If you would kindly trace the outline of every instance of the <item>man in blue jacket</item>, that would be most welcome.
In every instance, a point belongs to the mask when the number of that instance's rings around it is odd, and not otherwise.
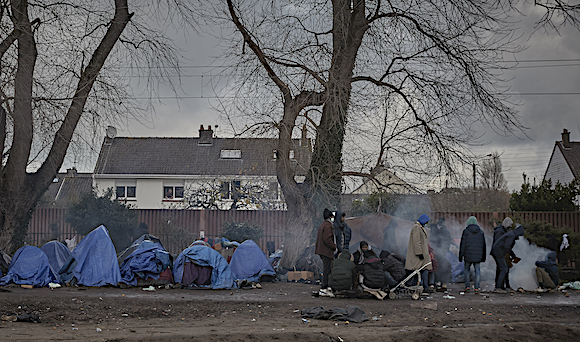
[[[491,249],[491,253],[500,271],[495,286],[494,292],[499,293],[506,293],[506,290],[504,281],[509,269],[505,257],[508,254],[513,253],[513,248],[518,238],[524,235],[524,226],[518,225],[515,229],[504,234],[495,241]]]
[[[539,290],[543,291],[545,289],[554,289],[558,286],[559,282],[559,272],[557,262],[557,252],[552,251],[547,254],[545,261],[536,261],[536,275],[539,286]]]
[[[337,211],[335,217],[334,224],[333,222],[334,235],[336,240],[337,252],[337,256],[344,250],[349,250],[349,246],[351,238],[351,229],[345,221],[346,212]]]

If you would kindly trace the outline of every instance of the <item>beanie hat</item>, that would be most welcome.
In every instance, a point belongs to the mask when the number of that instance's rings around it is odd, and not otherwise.
[[[419,217],[418,221],[421,225],[425,225],[430,219],[427,214],[423,214]]]
[[[324,220],[326,220],[332,217],[334,217],[333,213],[329,210],[325,208],[323,214]]]
[[[370,246],[367,244],[369,243],[365,241],[361,241],[360,243],[360,247],[362,250],[363,246]]]
[[[513,220],[511,218],[507,217],[503,220],[502,225],[506,228],[510,228],[512,226],[513,222]]]
[[[470,216],[467,221],[467,226],[472,225],[477,225],[477,220],[475,216]]]

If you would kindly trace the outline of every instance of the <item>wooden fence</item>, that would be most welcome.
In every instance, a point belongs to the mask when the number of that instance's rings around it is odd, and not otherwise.
[[[282,245],[286,219],[286,211],[230,211],[208,210],[179,210],[139,210],[139,222],[144,222],[148,225],[150,233],[159,237],[166,248],[173,254],[177,254],[194,240],[199,238],[203,231],[204,238],[214,239],[219,237],[224,222],[231,220],[238,222],[249,222],[262,226],[264,230],[264,236],[260,241],[256,241],[263,251],[267,251],[267,242],[273,242],[276,249]],[[507,216],[514,218],[519,217],[526,221],[539,221],[548,222],[558,228],[565,227],[572,228],[574,232],[580,232],[580,212],[433,212],[430,216],[434,223],[440,215],[446,218],[446,223],[456,222],[462,226],[469,216],[476,216],[484,231],[489,232]],[[78,242],[82,237],[65,221],[66,209],[46,208],[36,209],[29,226],[27,242],[33,245],[41,245],[45,242],[54,239],[61,241],[76,236]]]

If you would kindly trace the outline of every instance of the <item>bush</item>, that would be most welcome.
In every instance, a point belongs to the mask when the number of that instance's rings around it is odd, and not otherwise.
[[[231,241],[236,241],[241,243],[247,240],[252,240],[257,243],[264,235],[264,230],[261,226],[247,222],[242,222],[228,221],[223,224],[223,230],[221,235]]]
[[[121,251],[131,244],[132,231],[138,226],[138,216],[137,212],[120,202],[113,200],[113,189],[109,189],[103,196],[99,196],[94,192],[85,195],[77,202],[71,206],[67,212],[66,220],[80,235],[85,235],[101,225],[106,227],[117,251]]]

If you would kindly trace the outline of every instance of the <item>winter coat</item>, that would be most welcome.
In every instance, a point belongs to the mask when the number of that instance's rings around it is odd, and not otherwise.
[[[482,231],[478,225],[473,224],[465,228],[462,235],[460,244],[459,257],[459,262],[464,261],[468,263],[480,263],[486,261],[486,243],[483,231]]]
[[[404,279],[406,275],[403,257],[399,255],[394,253],[390,253],[387,251],[381,251],[380,258],[383,264],[383,271],[388,271],[395,281],[399,282]]]
[[[435,252],[431,246],[429,244],[429,254],[432,264],[432,270],[430,270],[434,272],[438,271],[438,261],[436,257]]]
[[[334,223],[333,222],[334,234],[336,239],[336,243],[339,254],[344,249],[349,251],[349,246],[351,238],[351,229],[346,222],[341,222],[341,217],[342,219],[343,212],[337,211]]]
[[[383,265],[379,259],[374,252],[370,255],[372,253],[365,253],[366,257],[362,266],[363,284],[369,288],[378,289],[385,287],[386,281],[385,275],[383,269]]]
[[[559,273],[558,266],[556,261],[557,257],[557,253],[553,251],[552,251],[548,253],[548,254],[545,261],[536,261],[536,266],[543,268],[548,274],[556,286],[558,286],[559,282]]]
[[[331,268],[331,273],[329,274],[328,281],[329,286],[334,290],[350,290],[356,278],[356,267],[354,263],[350,260],[351,255],[348,251],[344,251],[339,254],[338,258],[332,261]]]
[[[420,222],[415,222],[410,234],[405,265],[405,268],[409,270],[417,270],[431,261],[429,257],[428,244],[428,237],[427,232],[424,226]],[[422,260],[418,257],[419,253],[423,255],[423,259]],[[431,271],[432,265],[430,265],[425,268]]]
[[[436,253],[445,254],[449,251],[450,246],[452,242],[452,238],[450,233],[446,226],[442,223],[435,223],[430,225],[431,230],[430,235],[430,243]]]
[[[524,227],[520,225],[511,231],[509,231],[498,238],[498,239],[492,246],[491,251],[491,255],[497,258],[504,258],[506,254],[511,253],[516,241],[518,237],[524,235]]]
[[[317,237],[315,249],[315,254],[326,256],[330,258],[334,258],[334,251],[336,250],[336,246],[335,241],[332,224],[330,221],[326,220],[319,226]]]
[[[507,229],[501,224],[494,228],[493,241],[494,244],[499,238],[500,237],[507,232]]]

